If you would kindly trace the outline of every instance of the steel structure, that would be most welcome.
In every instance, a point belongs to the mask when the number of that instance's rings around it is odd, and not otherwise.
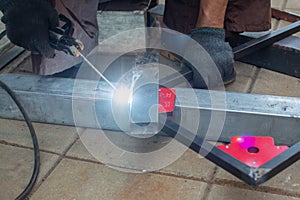
[[[223,130],[220,139],[229,142],[232,136],[248,134],[253,135],[258,135],[271,136],[275,139],[276,143],[290,146],[290,148],[275,158],[258,168],[251,167],[241,162],[232,156],[226,153],[217,147],[209,143],[209,141],[215,139],[207,137],[206,133],[210,120],[211,112],[214,111],[210,103],[210,93],[221,93],[217,91],[197,90],[185,88],[176,88],[176,99],[181,99],[181,103],[176,100],[172,118],[168,118],[160,133],[174,138],[194,151],[203,155],[208,159],[247,183],[253,186],[257,186],[263,183],[299,159],[300,153],[300,131],[299,127],[300,121],[300,99],[298,98],[248,94],[230,93],[226,93],[226,109],[216,111],[226,113],[226,118]],[[88,108],[82,109],[79,108],[84,120],[75,125],[84,127],[99,128],[97,121],[101,122],[101,128],[111,130],[121,130],[115,121],[111,109],[111,105],[113,96],[105,92],[96,92],[99,91],[108,91],[106,83],[83,80],[76,80],[81,87],[74,94],[73,90],[74,84],[74,79],[44,77],[29,75],[5,74],[0,74],[0,80],[9,85],[19,98],[26,109],[32,121],[55,124],[74,125],[72,105],[74,98],[85,104],[93,99],[96,111],[96,121],[94,115],[91,115],[92,110]],[[179,125],[185,119],[187,124],[190,120],[190,117],[180,118],[180,110],[185,107],[194,110],[199,110],[201,115],[200,127],[197,133],[192,133],[183,128],[179,129]],[[22,119],[21,115],[10,98],[4,92],[0,90],[0,107],[5,109],[0,110],[0,118]],[[152,103],[157,101],[157,91],[149,90],[147,95],[143,96],[146,101]],[[200,105],[194,106],[191,103],[189,97],[195,93]],[[137,103],[136,112],[140,108],[144,111],[149,108]],[[138,121],[140,119],[145,120],[144,116],[136,115]],[[153,91],[156,95],[150,95]],[[97,85],[96,91],[95,84]]]
[[[218,109],[212,106],[210,97],[212,93],[216,95],[223,93],[217,91],[197,90],[185,88],[173,88],[176,92],[176,100],[173,115],[161,124],[163,127],[160,133],[174,138],[194,151],[204,156],[211,161],[252,186],[258,186],[271,178],[298,160],[300,156],[300,99],[291,97],[281,97],[265,95],[226,93],[226,107]],[[45,123],[58,124],[95,128],[99,128],[99,121],[102,129],[113,130],[123,130],[116,121],[112,111],[113,93],[106,83],[84,80],[77,80],[67,79],[36,76],[31,75],[1,74],[0,80],[9,85],[19,98],[26,109],[32,121]],[[280,12],[273,9],[273,16],[279,18],[283,17],[294,22],[290,25],[259,38],[255,39],[240,37],[240,40],[235,39],[234,55],[236,59],[298,77],[300,76],[298,46],[291,46],[285,48],[287,41],[298,42],[299,38],[288,37],[300,30],[300,24],[298,16]],[[240,161],[212,144],[216,140],[206,135],[212,112],[226,113],[224,127],[218,140],[228,143],[233,136],[241,135],[272,136],[275,140],[276,144],[289,146],[290,148],[266,163],[259,167],[252,167]],[[150,86],[138,92],[142,96],[143,102],[132,105],[134,109],[130,109],[130,114],[134,120],[129,123],[143,123],[152,122],[161,123],[160,117],[154,118],[154,122],[148,120],[147,112],[151,105],[158,103],[158,87]],[[0,90],[0,108],[0,118],[23,119],[11,99],[6,95],[4,91]],[[189,117],[181,118],[181,108],[200,111],[201,117],[198,131],[193,133],[179,125],[184,119],[186,124],[191,121]],[[183,76],[190,80],[193,73],[187,68],[182,67],[181,72],[182,76],[171,75],[162,80],[164,86],[173,87],[182,81]],[[259,65],[256,60],[268,59],[277,52],[276,59],[271,60],[265,65]],[[79,110],[83,118],[75,124],[73,116],[75,110]],[[191,104],[190,95],[195,95],[198,101],[197,105]],[[80,105],[93,105],[89,109]],[[96,115],[90,115],[94,108]],[[285,60],[276,65],[277,60]],[[80,86],[74,91],[74,85]],[[74,100],[80,103],[74,106]],[[292,58],[292,63],[287,63]]]

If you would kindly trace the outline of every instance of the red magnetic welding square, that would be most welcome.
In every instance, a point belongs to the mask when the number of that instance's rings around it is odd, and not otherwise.
[[[176,91],[174,89],[164,88],[160,88],[159,91],[159,113],[168,113],[173,112],[175,107]]]
[[[251,167],[259,168],[260,167],[283,152],[289,148],[286,146],[275,146],[273,137],[257,136],[236,136],[231,138],[231,143],[227,145],[220,145],[217,147],[225,152],[234,157],[245,164]]]

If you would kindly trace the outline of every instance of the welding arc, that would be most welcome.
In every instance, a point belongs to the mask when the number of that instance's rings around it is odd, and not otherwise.
[[[81,52],[79,52],[79,54],[88,65],[102,78],[115,90],[116,89],[114,85],[98,70]]]
[[[26,187],[23,191],[16,199],[17,200],[23,200],[24,198],[28,199],[27,196],[32,189],[37,179],[39,171],[40,165],[40,155],[38,141],[36,134],[31,121],[26,113],[24,108],[18,99],[13,91],[5,84],[1,81],[0,82],[0,88],[7,92],[7,93],[13,100],[21,112],[27,125],[29,129],[30,134],[32,138],[33,145],[34,151],[34,167],[32,175],[30,180]]]

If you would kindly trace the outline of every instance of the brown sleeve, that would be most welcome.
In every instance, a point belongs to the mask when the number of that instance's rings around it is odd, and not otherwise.
[[[226,11],[225,22],[225,29],[229,31],[239,32],[250,31],[262,31],[270,29],[271,25],[271,5],[270,0],[229,0],[228,6]],[[164,18],[164,22],[168,27],[172,29],[186,34],[191,32],[191,29],[195,28],[199,12],[200,0],[166,0]]]
[[[270,0],[253,0],[249,1],[245,0],[229,0],[226,13],[225,22],[225,26],[228,31],[238,32],[251,31],[253,32],[258,31],[263,31],[267,30],[271,28],[271,4]]]

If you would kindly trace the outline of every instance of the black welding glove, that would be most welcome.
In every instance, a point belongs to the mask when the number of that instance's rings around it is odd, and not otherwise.
[[[205,49],[212,59],[216,65],[223,81],[225,85],[230,83],[234,81],[236,76],[236,73],[234,69],[234,61],[232,49],[229,44],[225,40],[225,30],[218,28],[197,28],[192,30],[191,34],[191,38],[198,42]],[[194,67],[192,67],[193,73],[193,87],[198,88],[206,89],[207,85],[204,81],[203,77],[200,74]],[[211,83],[211,86],[213,86],[218,83]],[[215,76],[212,73],[210,76],[211,77]],[[209,65],[204,67],[210,67]],[[204,77],[208,79],[210,77]]]
[[[58,14],[57,12],[51,5],[47,0],[0,0],[0,9],[3,14],[2,21],[6,26],[7,37],[11,40],[11,42],[26,49],[30,51],[37,52],[44,55],[49,58],[54,57],[54,49],[51,48],[49,42],[49,29],[53,29],[59,25]]]

